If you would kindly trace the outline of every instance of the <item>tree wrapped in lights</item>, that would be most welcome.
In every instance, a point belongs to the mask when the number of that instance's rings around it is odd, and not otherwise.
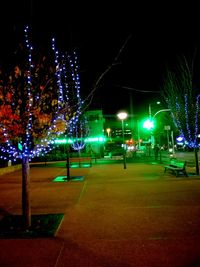
[[[86,143],[85,142],[86,137],[88,137],[89,132],[89,128],[87,120],[85,116],[83,115],[82,115],[76,120],[73,119],[71,122],[69,133],[69,135],[73,140],[73,141],[72,145],[71,145],[74,150],[78,151],[80,157],[80,151],[84,148]]]
[[[193,68],[188,65],[187,59],[183,57],[179,62],[178,68],[176,72],[168,70],[166,76],[164,83],[163,92],[162,92],[165,100],[171,112],[173,119],[175,125],[179,131],[180,135],[187,141],[189,147],[194,149],[195,155],[196,169],[196,173],[199,174],[198,153],[198,149],[200,145],[198,138],[200,126],[200,113],[199,109],[200,97],[199,91],[195,89],[193,82]]]
[[[54,139],[59,135],[63,134],[69,129],[71,124],[79,118],[82,108],[82,102],[80,96],[80,85],[77,66],[77,58],[75,53],[71,56],[67,54],[60,55],[56,48],[54,38],[52,41],[52,53],[48,59],[43,56],[39,58],[33,58],[33,49],[30,40],[28,26],[25,29],[25,48],[20,50],[19,62],[15,66],[15,72],[6,79],[0,84],[0,142],[1,158],[5,160],[21,160],[22,164],[22,213],[26,227],[31,226],[30,192],[29,187],[30,183],[29,168],[29,162],[35,157],[49,152],[52,148]]]

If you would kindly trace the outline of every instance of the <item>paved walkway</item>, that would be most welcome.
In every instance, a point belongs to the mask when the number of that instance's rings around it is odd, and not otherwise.
[[[53,165],[31,167],[31,198],[32,214],[65,213],[64,218],[54,238],[20,239],[0,239],[0,267],[7,267],[19,266],[28,267],[133,267],[200,267],[200,177],[190,176],[189,178],[181,177],[177,178],[169,174],[164,174],[162,164],[127,163],[127,169],[123,169],[123,164],[97,164],[91,168],[71,169],[71,174],[76,176],[83,175],[85,179],[81,181],[52,183],[52,179],[59,175],[66,175],[65,167]],[[4,213],[21,214],[21,171],[16,171],[12,173],[0,176],[0,216]]]

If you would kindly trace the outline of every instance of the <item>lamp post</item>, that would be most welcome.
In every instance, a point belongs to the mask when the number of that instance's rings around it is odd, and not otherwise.
[[[164,112],[172,110],[170,109],[162,109],[158,111],[153,115],[153,118],[155,118],[155,116],[161,112]]]
[[[150,123],[152,120],[152,108],[151,110],[152,103],[149,103],[149,117]],[[151,138],[150,136],[151,144],[154,148],[154,144],[155,142],[153,133],[151,131]],[[160,101],[158,101],[154,104],[160,105]]]
[[[156,115],[162,112],[172,111],[170,110],[172,109],[162,109],[158,111],[153,115],[153,117],[154,119]],[[170,126],[166,126],[165,128],[167,131],[167,138],[168,150],[169,148],[169,132],[168,131],[170,130]],[[173,153],[174,155],[174,151],[173,149]]]
[[[126,169],[126,161],[125,146],[124,131],[124,121],[127,117],[129,115],[125,112],[119,112],[117,115],[117,117],[121,120],[122,124],[122,129],[123,145],[123,159],[124,169]]]
[[[151,146],[154,147],[155,143],[153,132],[153,128],[155,127],[154,124],[156,115],[162,112],[170,111],[170,109],[161,109],[154,113],[156,114],[152,115],[151,106],[151,104],[149,104],[149,119],[147,120],[143,123],[143,127],[149,130],[151,134]],[[160,104],[160,102],[157,102],[157,104]],[[169,138],[167,139],[169,140]],[[169,141],[167,142],[169,143]],[[167,133],[168,135],[168,132]]]
[[[151,107],[152,103],[150,103],[149,106],[149,117],[150,121],[152,117],[152,112]],[[158,101],[154,104],[160,105],[160,101]]]
[[[175,157],[174,142],[174,138],[173,131],[171,131],[172,148],[172,155],[174,159]],[[163,128],[167,131],[167,145],[169,151],[169,136],[170,126],[168,125]],[[153,115],[153,117],[154,119],[156,115],[162,112],[167,112],[172,110],[170,109],[162,109],[158,111]]]

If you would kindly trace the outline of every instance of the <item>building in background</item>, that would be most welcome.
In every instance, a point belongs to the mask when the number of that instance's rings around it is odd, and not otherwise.
[[[89,132],[88,136],[86,139],[86,153],[91,154],[91,156],[100,157],[104,157],[104,145],[105,141],[104,130],[104,126],[105,120],[103,116],[103,111],[101,110],[89,110],[85,112],[85,116],[86,116],[88,122]]]

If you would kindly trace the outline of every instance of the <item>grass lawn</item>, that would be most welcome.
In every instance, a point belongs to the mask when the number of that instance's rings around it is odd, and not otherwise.
[[[64,215],[65,214],[42,214],[40,215],[32,215],[31,218],[31,227],[27,229],[24,229],[23,224],[23,219],[21,215],[9,215],[2,218],[0,222],[0,238],[37,238],[54,237]]]

